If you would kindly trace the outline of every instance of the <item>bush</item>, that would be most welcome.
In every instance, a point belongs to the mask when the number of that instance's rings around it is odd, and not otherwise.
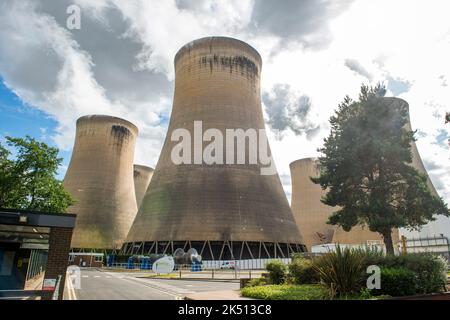
[[[285,264],[280,261],[276,260],[267,263],[266,268],[269,273],[269,277],[271,284],[281,284],[285,282],[286,278],[286,274],[287,268]]]
[[[289,277],[290,281],[294,284],[309,284],[318,283],[320,279],[317,273],[312,264],[312,261],[304,258],[297,258],[292,260],[288,267],[289,271]]]
[[[313,267],[316,271],[325,285],[330,289],[330,293],[333,297],[337,295],[341,297],[358,293],[362,288],[363,281],[365,274],[365,256],[361,250],[357,250],[346,248],[342,249],[340,246],[336,246],[336,251],[330,252],[313,260]]]
[[[375,294],[381,294],[393,296],[405,296],[412,295],[416,294],[417,283],[416,276],[414,272],[408,269],[402,267],[392,268],[383,267],[381,270],[381,289],[372,291]]]
[[[247,287],[249,287],[262,286],[267,284],[265,279],[261,277],[262,278],[254,278],[249,281],[246,286]]]
[[[395,256],[386,256],[385,258],[381,263],[381,267],[396,268],[405,268],[411,271],[415,274],[417,287],[416,290],[418,294],[425,294],[445,291],[445,288],[447,280],[446,276],[447,268],[447,264],[445,260],[438,255],[430,253],[425,253],[421,254],[410,254]]]
[[[357,248],[353,249],[353,250],[364,257],[364,264],[366,269],[368,268],[367,267],[372,265],[376,265],[380,266],[384,260],[385,258],[385,254],[383,250],[377,247],[374,246],[372,247]]]
[[[318,300],[329,299],[328,290],[324,287],[320,285],[302,285],[298,286],[290,285],[267,285],[269,286],[248,287],[241,289],[241,295],[245,297],[267,300]]]

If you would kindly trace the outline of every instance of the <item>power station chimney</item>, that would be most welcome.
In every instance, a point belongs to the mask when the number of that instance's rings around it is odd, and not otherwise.
[[[167,136],[148,191],[144,199],[128,236],[124,249],[125,253],[171,253],[178,248],[195,248],[205,260],[276,257],[289,257],[290,253],[304,250],[303,240],[295,222],[276,170],[270,176],[261,173],[265,165],[250,162],[250,152],[255,147],[246,136],[246,164],[240,164],[218,161],[208,164],[195,153],[199,144],[202,149],[210,144],[205,142],[206,133],[221,133],[225,138],[227,129],[258,132],[264,128],[260,94],[261,57],[255,49],[240,40],[223,37],[211,37],[193,41],[180,49],[175,58],[175,89],[172,113]],[[189,157],[192,151],[192,162],[173,163],[172,152],[181,141],[173,140],[179,133],[178,129],[185,130],[193,136],[194,141],[188,140],[189,150],[184,150],[183,155]],[[215,156],[223,159],[239,153],[234,144],[233,149],[223,147],[216,150]],[[205,134],[203,138],[195,132],[198,125]]]
[[[134,183],[136,198],[137,207],[139,208],[141,204],[150,183],[151,179],[153,175],[154,169],[150,167],[135,164],[134,167]]]
[[[77,215],[76,225],[73,234],[71,248],[113,249],[119,249],[129,230],[137,211],[133,177],[133,162],[136,138],[138,131],[137,127],[125,120],[115,117],[100,115],[92,115],[78,118],[76,128],[76,137],[71,160],[64,181],[64,187],[75,198],[76,202],[69,210]]]

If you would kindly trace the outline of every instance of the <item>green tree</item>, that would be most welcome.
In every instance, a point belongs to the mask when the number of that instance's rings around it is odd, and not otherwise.
[[[346,231],[357,225],[367,225],[371,231],[380,233],[383,237],[388,253],[393,254],[394,250],[391,233],[393,228],[405,227],[411,229],[416,229],[430,221],[435,220],[436,215],[450,215],[447,205],[439,198],[432,195],[427,185],[427,177],[419,173],[412,165],[411,143],[415,141],[414,132],[404,129],[409,120],[407,107],[400,104],[387,104],[382,99],[386,92],[385,88],[381,85],[370,87],[362,85],[359,101],[354,101],[347,96],[339,106],[334,116],[330,117],[331,131],[329,137],[324,140],[324,147],[318,150],[324,155],[320,158],[320,174],[318,178],[312,178],[312,181],[320,185],[328,193],[321,199],[324,204],[339,208],[330,217],[328,223],[340,226]]]
[[[6,144],[14,151],[14,158],[9,150],[0,144],[0,207],[51,212],[66,212],[67,208],[74,203],[72,198],[69,193],[65,191],[61,182],[55,178],[59,166],[61,165],[62,159],[58,157],[58,149],[51,147],[28,136],[25,138],[18,138],[6,137]]]

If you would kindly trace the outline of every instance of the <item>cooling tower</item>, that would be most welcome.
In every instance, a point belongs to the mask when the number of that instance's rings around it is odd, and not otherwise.
[[[150,183],[154,170],[154,169],[146,166],[138,165],[134,165],[134,183],[136,198],[137,208],[139,208],[141,204]]]
[[[199,163],[194,159],[192,163],[174,164],[171,154],[178,142],[171,139],[178,129],[185,129],[195,136],[194,122],[201,121],[202,130],[215,129],[225,136],[227,129],[265,129],[260,97],[261,58],[257,51],[247,44],[236,39],[221,37],[211,37],[193,41],[180,49],[175,58],[175,89],[173,107],[167,136],[149,188],[127,238],[126,253],[171,253],[178,248],[184,249],[195,248],[205,260],[275,257],[288,257],[290,253],[304,250],[303,240],[296,225],[278,175],[261,175],[261,164],[243,164]],[[223,153],[223,158],[232,153],[225,147],[217,153]],[[199,141],[204,148],[209,144]],[[251,149],[247,143],[246,154]],[[194,153],[195,140],[191,148]]]
[[[326,205],[321,202],[321,197],[326,194],[319,185],[313,183],[309,178],[319,176],[318,159],[314,158],[307,158],[292,162],[290,165],[292,188],[291,205],[295,220],[302,233],[305,243],[310,252],[313,245],[324,244],[330,243],[333,237],[335,227],[326,223],[329,217],[336,209]]]
[[[100,115],[93,115],[79,118],[76,125],[76,138],[71,160],[64,181],[64,187],[75,198],[76,202],[69,210],[78,215],[72,239],[72,248],[116,249],[120,248],[130,228],[137,211],[133,177],[133,162],[135,145],[138,129],[131,123],[119,118]]]
[[[333,236],[332,243],[346,244],[355,245],[370,245],[381,244],[383,243],[383,239],[382,235],[376,232],[371,232],[367,226],[358,226],[353,227],[349,232],[344,231],[342,228],[338,227],[335,231]],[[394,250],[399,240],[399,233],[398,229],[393,229],[392,234],[392,238],[394,246]]]
[[[326,243],[357,244],[368,244],[380,242],[383,238],[380,234],[370,231],[366,226],[355,226],[351,231],[347,232],[341,228],[328,225],[326,222],[330,214],[337,209],[324,205],[320,200],[326,192],[319,186],[310,181],[309,177],[319,176],[318,160],[312,158],[295,161],[291,163],[292,195],[291,203],[293,212],[297,223],[301,230],[309,250],[312,246]],[[419,172],[428,176],[419,154],[415,143],[412,143],[411,150],[413,159],[412,164]],[[394,108],[400,104],[409,107],[406,101],[396,98],[385,97],[380,99]],[[399,241],[399,231],[394,229],[392,235],[394,245]],[[428,185],[433,195],[438,196],[438,195],[430,179],[428,177]],[[409,120],[405,128],[412,131],[410,121]]]

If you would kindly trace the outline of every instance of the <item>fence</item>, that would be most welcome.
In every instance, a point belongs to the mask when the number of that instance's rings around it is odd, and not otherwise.
[[[283,262],[284,264],[288,264],[291,262],[291,258],[279,258],[277,259],[259,259],[237,260],[217,260],[213,261],[211,260],[205,260],[201,262],[200,269],[203,270],[224,270],[228,269],[233,270],[233,269],[242,270],[264,270],[268,262],[276,260]],[[108,268],[119,269],[133,269],[137,270],[141,269],[142,263],[133,263],[132,267],[129,263],[114,263]],[[192,265],[188,264],[184,265],[176,265],[174,270],[187,270],[192,269]],[[151,264],[149,268],[145,269],[151,269]]]
[[[202,267],[204,270],[215,269],[234,269],[230,266],[234,266],[238,270],[264,270],[268,262],[276,260],[283,262],[284,264],[288,264],[292,261],[290,258],[280,258],[278,259],[259,259],[237,260],[211,261],[206,260],[202,262]]]
[[[27,281],[41,274],[45,269],[47,261],[48,252],[45,250],[32,250],[30,256],[27,273],[26,277],[26,281]]]

